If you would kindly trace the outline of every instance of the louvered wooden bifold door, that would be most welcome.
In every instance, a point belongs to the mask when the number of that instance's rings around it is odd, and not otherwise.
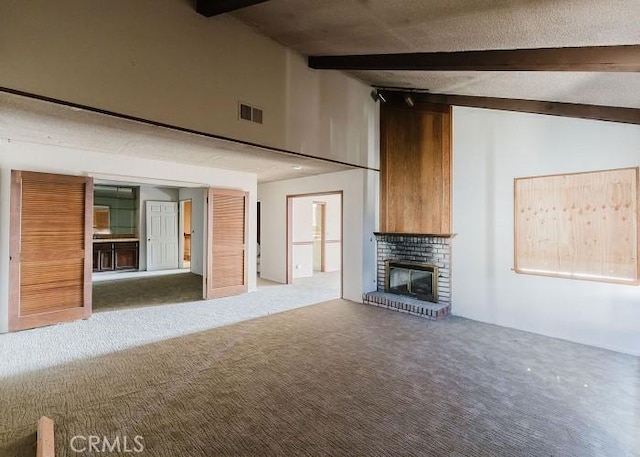
[[[18,171],[13,170],[12,175],[11,206],[10,277],[10,330],[18,330],[89,317],[91,313],[92,231],[93,187],[91,178]]]
[[[213,298],[240,294],[247,291],[247,268],[248,194],[242,191],[219,189],[209,189],[208,204],[208,218],[209,224],[207,298]]]

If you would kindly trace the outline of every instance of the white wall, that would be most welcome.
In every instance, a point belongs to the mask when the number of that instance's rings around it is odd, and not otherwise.
[[[337,71],[315,71],[308,68],[306,58],[290,51],[287,53],[286,130],[286,149],[377,169],[379,165],[379,154],[370,152],[379,150],[379,104],[374,102],[370,97],[371,88]]]
[[[282,283],[286,282],[286,205],[287,195],[343,191],[344,221],[343,297],[361,303],[362,292],[376,290],[375,275],[375,242],[372,235],[377,225],[377,205],[378,173],[364,170],[351,170],[342,172],[258,185],[258,192],[261,203],[261,277],[270,280]]]
[[[178,189],[165,187],[142,185],[139,190],[139,215],[138,228],[140,244],[139,247],[139,270],[143,271],[147,269],[147,256],[146,215],[146,201],[157,201],[178,202],[179,198],[179,193]]]
[[[257,180],[254,174],[167,162],[129,157],[125,158],[119,156],[82,150],[11,140],[6,137],[0,137],[0,332],[6,332],[8,328],[8,295],[10,198],[10,183],[11,169],[75,175],[107,175],[114,176],[126,173],[128,179],[135,177],[191,183],[222,188],[240,189],[249,192],[250,207],[249,222],[249,239],[256,239],[256,200]],[[256,252],[255,243],[250,243],[248,251],[249,260],[248,287],[249,291],[255,290]]]
[[[42,0],[4,0],[0,17],[0,86],[19,90],[210,133],[366,166],[376,166],[378,157],[368,154],[372,148],[377,149],[377,106],[369,96],[371,88],[340,72],[310,70],[302,57],[227,15],[207,19],[195,12],[192,0],[124,0],[109,2],[108,9],[102,0],[61,0],[57,2]],[[264,109],[264,124],[260,125],[238,119],[239,100]]]
[[[454,112],[454,176],[453,183],[454,233],[452,260],[452,311],[456,315],[628,353],[640,354],[640,287],[518,274],[513,272],[513,179],[519,177],[640,166],[640,126],[527,114],[455,107]]]
[[[0,55],[0,84],[4,86],[153,120],[274,146],[283,146],[285,126],[285,73],[286,53],[281,45],[253,31],[228,15],[206,18],[197,13],[191,1],[161,0],[113,1],[107,9],[100,0],[64,0],[60,2],[5,0],[0,17],[0,41],[3,45]],[[238,104],[239,100],[264,109],[264,125],[238,121]]]
[[[204,275],[203,265],[204,266],[203,258],[205,251],[205,238],[207,218],[206,217],[207,211],[206,204],[206,189],[190,188],[181,188],[179,192],[179,200],[186,200],[191,199],[191,254],[190,269],[193,274]]]

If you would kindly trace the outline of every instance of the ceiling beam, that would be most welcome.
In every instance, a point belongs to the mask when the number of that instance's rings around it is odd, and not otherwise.
[[[640,45],[621,45],[619,46],[604,46],[497,50],[446,52],[355,55],[321,56],[309,56],[308,61],[309,67],[316,69],[353,70],[397,70],[420,71],[543,71],[606,72],[640,72]]]
[[[379,89],[390,106],[402,106],[410,110],[404,98],[408,93],[418,107],[422,104],[434,104],[470,107],[548,115],[633,124],[640,124],[640,109],[620,107],[554,102],[518,99],[511,99],[473,96],[442,94],[420,93],[405,91],[392,91]]]
[[[233,11],[239,9],[268,1],[269,0],[197,0],[196,5],[196,11],[201,14],[207,17],[211,17]]]

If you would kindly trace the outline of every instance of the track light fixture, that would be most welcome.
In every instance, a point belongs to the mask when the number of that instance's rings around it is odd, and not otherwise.
[[[407,105],[411,108],[412,108],[416,105],[415,104],[414,100],[410,94],[406,94],[404,97],[404,100]]]
[[[377,89],[373,89],[370,94],[371,98],[375,101],[374,102],[382,101],[384,104],[387,101],[383,94],[378,91]]]

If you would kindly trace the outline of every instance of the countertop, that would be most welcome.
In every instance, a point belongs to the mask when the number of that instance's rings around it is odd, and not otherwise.
[[[102,243],[121,242],[135,242],[139,241],[139,238],[102,238],[98,239],[93,239],[93,243]]]

